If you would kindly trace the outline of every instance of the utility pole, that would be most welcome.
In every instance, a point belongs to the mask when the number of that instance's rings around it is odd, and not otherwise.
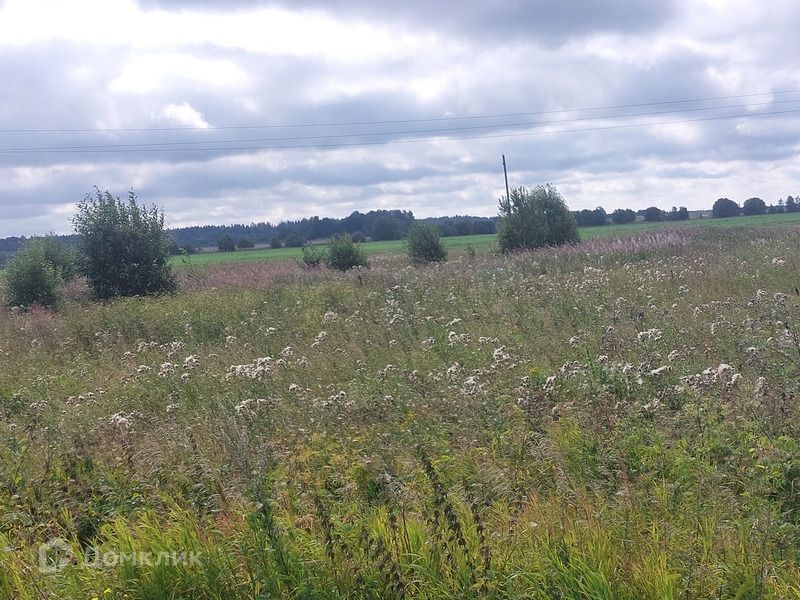
[[[508,184],[508,180],[506,162],[504,154],[502,154],[502,161],[504,172],[507,197],[507,201],[510,202],[509,188]]]

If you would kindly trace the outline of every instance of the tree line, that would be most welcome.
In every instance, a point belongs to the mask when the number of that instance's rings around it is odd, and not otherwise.
[[[301,247],[310,241],[328,239],[338,235],[349,234],[356,243],[369,240],[376,241],[398,240],[407,238],[412,225],[417,221],[431,223],[437,226],[441,236],[446,237],[479,234],[488,234],[496,232],[496,217],[457,216],[416,219],[411,211],[401,210],[374,210],[366,213],[356,211],[341,219],[316,216],[299,220],[291,220],[273,224],[268,222],[228,225],[213,225],[179,228],[171,231],[175,244],[174,249],[188,250],[205,247],[217,247],[222,251],[231,251],[241,248],[250,248],[257,244],[268,244],[272,247]]]
[[[380,241],[406,239],[414,222],[423,222],[436,226],[441,237],[496,233],[499,217],[478,217],[462,215],[416,219],[411,211],[399,210],[375,210],[365,213],[356,211],[341,219],[315,216],[298,220],[288,220],[275,224],[268,222],[245,224],[196,226],[171,229],[171,254],[193,253],[199,248],[215,247],[222,251],[230,251],[268,244],[272,247],[301,247],[312,240],[326,240],[338,235],[348,234],[355,243],[371,240]],[[668,211],[653,206],[639,210],[618,208],[609,213],[602,207],[571,211],[579,228],[611,224],[626,224],[641,220],[650,222],[687,220],[692,216],[686,207],[673,207]],[[769,204],[757,197],[747,199],[741,206],[730,199],[720,198],[713,204],[711,217],[723,217],[800,212],[800,197],[789,196],[785,199],[781,198],[774,204]],[[0,266],[30,241],[25,235],[0,239]],[[77,235],[54,236],[65,246],[75,246]],[[693,211],[701,216],[705,211]]]
[[[174,235],[166,230],[163,212],[156,206],[140,205],[132,190],[125,201],[95,187],[95,193],[86,195],[72,219],[76,243],[74,249],[66,247],[53,236],[33,239],[14,255],[6,270],[3,285],[6,304],[16,308],[34,305],[55,306],[59,304],[61,285],[78,275],[85,276],[93,297],[102,300],[123,296],[142,296],[174,293],[177,289],[177,279],[171,268],[169,257]],[[443,262],[448,254],[440,239],[441,227],[434,218],[429,222],[415,221],[410,211],[373,211],[366,215],[356,212],[342,220],[311,218],[299,222],[314,235],[329,235],[326,248],[303,243],[303,264],[312,269],[324,263],[331,268],[341,270],[367,266],[366,254],[352,234],[336,227],[371,225],[373,239],[393,239],[406,236],[406,251],[413,264]],[[579,242],[579,225],[608,224],[609,216],[601,206],[593,210],[570,211],[563,198],[554,186],[547,184],[528,189],[523,187],[510,190],[509,196],[500,198],[496,230],[499,248],[504,253]],[[718,218],[779,212],[799,212],[800,202],[790,197],[769,208],[761,198],[749,198],[741,206],[727,198],[719,198],[712,207],[712,216]],[[647,221],[689,219],[689,212],[684,206],[665,212],[655,206],[638,212]],[[631,209],[617,209],[609,217],[614,223],[630,222],[638,217]],[[489,220],[477,218],[463,233],[475,233],[474,223]],[[446,225],[454,221],[438,219]]]

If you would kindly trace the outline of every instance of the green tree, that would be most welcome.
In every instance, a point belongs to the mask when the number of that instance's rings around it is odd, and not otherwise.
[[[287,247],[303,247],[306,243],[306,239],[300,234],[295,232],[290,232],[286,237],[283,244]]]
[[[523,187],[512,189],[509,198],[500,198],[500,221],[498,227],[498,237],[500,248],[504,252],[520,249],[529,249],[577,242],[579,237],[575,218],[566,205],[563,198],[554,186],[547,184],[528,189]]]
[[[255,247],[255,243],[250,239],[242,236],[236,244],[237,248],[242,249],[251,249]]]
[[[633,210],[629,209],[617,209],[613,211],[611,216],[612,220],[615,224],[625,224],[633,222],[636,220],[636,214]]]
[[[376,219],[372,232],[372,239],[375,241],[382,241],[397,240],[402,238],[402,233],[400,225],[396,219],[389,216],[383,216]]]
[[[434,223],[419,222],[415,222],[410,231],[408,239],[406,243],[406,251],[412,263],[417,264],[423,264],[435,262],[441,262],[447,259],[447,252],[441,242],[438,228]]]
[[[232,252],[236,250],[236,244],[233,239],[229,234],[224,235],[218,240],[217,245],[220,252]]]
[[[469,235],[473,233],[472,228],[472,222],[466,219],[461,219],[455,223],[454,228],[454,232],[456,236],[464,236]]]
[[[741,212],[739,205],[735,202],[727,198],[721,198],[714,202],[712,209],[712,217],[717,218],[724,218],[736,216],[739,216]]]
[[[663,220],[663,211],[657,207],[653,206],[643,210],[642,214],[645,221],[650,222],[657,222]]]
[[[106,190],[102,192],[95,187],[95,195],[87,194],[83,201],[78,204],[78,211],[72,220],[79,238],[78,245],[82,258],[84,271],[95,298],[106,299],[118,296],[128,296],[170,293],[175,291],[177,284],[169,263],[170,237],[164,227],[164,214],[155,206],[140,206],[133,191],[129,192],[127,201],[123,201]]]
[[[742,214],[749,216],[766,214],[767,210],[767,206],[763,199],[756,197],[748,198],[743,204],[742,209]]]
[[[345,271],[355,267],[363,266],[367,266],[367,260],[362,248],[354,243],[350,235],[345,233],[331,238],[328,246],[327,263],[330,268]]]
[[[56,306],[60,300],[59,288],[61,283],[72,278],[76,273],[74,256],[51,237],[34,239],[14,255],[7,267],[5,275],[5,297],[7,305],[28,307],[35,304],[46,306]]]

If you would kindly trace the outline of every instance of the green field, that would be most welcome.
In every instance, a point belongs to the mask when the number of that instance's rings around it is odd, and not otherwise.
[[[704,218],[680,222],[638,223],[622,225],[610,225],[598,227],[586,227],[578,229],[582,239],[603,239],[637,235],[646,232],[687,227],[714,227],[727,228],[731,227],[776,226],[794,224],[800,224],[800,213],[769,215],[720,219]],[[173,260],[176,265],[189,264],[197,266],[220,263],[255,262],[274,260],[300,260],[303,252],[300,248],[282,248],[278,249],[260,248],[251,250],[238,250],[230,253],[214,252],[195,254],[187,258],[177,257]],[[450,250],[458,251],[470,246],[477,250],[497,248],[497,239],[494,234],[442,238],[444,245]],[[362,245],[367,254],[375,254],[403,252],[403,240],[383,242],[367,242]]]
[[[0,600],[75,599],[453,599],[800,599],[800,317],[798,232],[790,227],[727,227],[754,223],[732,218],[722,227],[681,227],[666,235],[590,240],[583,245],[502,256],[495,252],[457,253],[446,263],[416,269],[392,251],[372,255],[371,267],[354,273],[302,269],[291,261],[260,261],[180,270],[181,290],[176,295],[95,303],[73,289],[59,311],[3,311],[0,315]]]
[[[302,248],[282,248],[278,249],[266,248],[250,249],[226,253],[222,252],[212,252],[195,254],[188,257],[177,257],[173,259],[175,265],[187,263],[198,266],[209,264],[236,262],[256,262],[272,260],[298,260],[302,258]],[[442,238],[444,245],[450,250],[463,249],[471,245],[476,249],[497,246],[496,235],[471,235],[467,236]],[[394,241],[366,242],[361,245],[368,255],[403,252],[405,242],[401,240]]]
[[[725,228],[781,226],[788,225],[800,225],[800,213],[749,216],[715,219],[710,217],[693,219],[687,221],[671,222],[666,221],[653,223],[640,222],[623,225],[610,225],[599,227],[580,228],[581,239],[606,238],[634,234],[649,231],[687,227],[691,228],[696,227]]]

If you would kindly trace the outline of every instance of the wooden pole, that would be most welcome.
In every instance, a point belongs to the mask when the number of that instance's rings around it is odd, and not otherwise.
[[[507,201],[510,202],[510,198],[508,180],[506,162],[504,154],[502,154],[502,161],[504,172],[505,182],[507,197]]]

